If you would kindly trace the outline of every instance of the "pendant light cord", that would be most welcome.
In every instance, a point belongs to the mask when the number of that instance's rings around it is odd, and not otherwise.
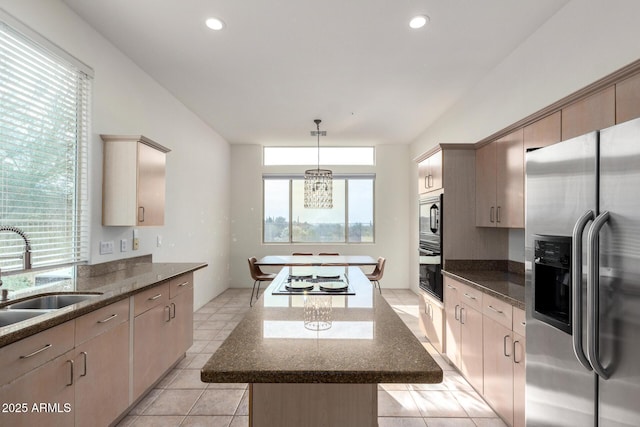
[[[316,123],[317,129],[317,169],[319,174],[320,169],[319,164],[320,166],[320,134],[319,125],[321,122],[320,118],[313,121]]]

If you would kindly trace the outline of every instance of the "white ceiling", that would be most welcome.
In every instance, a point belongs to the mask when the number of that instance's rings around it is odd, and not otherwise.
[[[393,143],[409,143],[455,103],[484,76],[569,0],[556,0],[207,0],[63,0],[77,13],[231,143],[286,144],[313,144],[316,140],[308,134],[315,126],[312,119],[322,118],[321,129],[329,133],[321,142],[327,145]],[[410,30],[408,20],[416,14],[430,15],[429,26],[419,30]],[[211,31],[203,23],[210,16],[222,18],[226,24],[224,31]]]

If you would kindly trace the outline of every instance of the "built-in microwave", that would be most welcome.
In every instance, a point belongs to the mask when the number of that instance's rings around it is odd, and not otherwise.
[[[442,267],[442,234],[443,219],[442,215],[443,201],[443,194],[421,198],[419,204],[419,251],[420,265],[419,288],[443,301],[443,290],[441,269]]]

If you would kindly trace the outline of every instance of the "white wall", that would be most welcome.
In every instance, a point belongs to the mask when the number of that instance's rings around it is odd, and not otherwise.
[[[207,262],[209,267],[195,273],[195,307],[199,307],[228,287],[229,263],[230,149],[227,142],[118,50],[58,0],[0,0],[0,7],[95,70],[92,99],[92,123],[89,153],[90,204],[91,214],[91,249],[90,260],[92,264],[151,253],[155,262]],[[167,156],[167,178],[165,223],[163,227],[140,228],[140,250],[119,252],[119,240],[125,237],[131,246],[132,228],[101,226],[102,144],[99,134],[142,134],[171,149]],[[111,255],[99,255],[100,240],[115,240],[115,253]],[[162,247],[156,247],[156,238],[162,235]]]
[[[411,169],[403,168],[409,155],[409,145],[376,145],[376,167],[330,167],[335,173],[346,172],[357,173],[376,172],[375,191],[375,243],[371,244],[310,245],[262,244],[262,172],[282,172],[282,169],[262,167],[262,145],[231,145],[231,180],[232,184],[231,211],[231,287],[247,287],[253,285],[249,273],[247,260],[251,255],[259,258],[264,255],[287,254],[299,251],[317,253],[321,251],[337,252],[347,255],[369,255],[373,257],[384,256],[387,260],[382,286],[389,288],[407,288],[409,284],[409,238],[410,226],[407,221],[413,193],[410,190]],[[303,167],[297,172],[303,172]]]
[[[636,22],[640,12],[640,2],[636,0],[573,0],[552,17],[487,75],[459,102],[428,128],[411,145],[411,159],[427,151],[439,143],[474,143],[543,108],[640,58],[640,25]],[[523,231],[512,231],[510,235],[510,244],[509,259],[522,261],[525,253],[519,246],[524,244]]]

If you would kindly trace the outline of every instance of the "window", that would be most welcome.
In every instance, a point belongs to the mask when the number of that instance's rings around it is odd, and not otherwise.
[[[320,147],[320,165],[354,165],[373,166],[375,163],[375,152],[374,147]],[[316,165],[318,162],[318,147],[264,147],[264,155],[263,162],[265,166],[296,165]]]
[[[90,76],[86,70],[77,66],[78,61],[41,41],[35,42],[7,24],[10,20],[3,13],[0,17],[0,225],[17,227],[29,237],[32,250],[31,260],[33,267],[59,266],[88,260],[87,182],[87,147],[89,114]],[[0,234],[0,267],[3,271],[23,269],[24,241],[18,234],[3,230]]]
[[[264,186],[264,203],[263,242],[268,243],[370,243],[374,241],[374,179],[373,175],[333,177],[333,209],[304,209],[303,177],[282,177],[265,175],[263,180]]]

